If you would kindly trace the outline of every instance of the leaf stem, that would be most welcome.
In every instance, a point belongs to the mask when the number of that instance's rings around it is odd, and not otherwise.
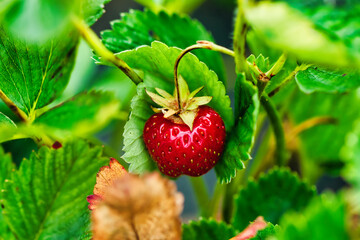
[[[11,111],[15,113],[20,119],[20,120],[24,122],[28,122],[29,119],[25,112],[20,109],[17,105],[8,98],[4,92],[0,89],[0,99],[2,99],[5,104],[9,107]]]
[[[236,177],[229,183],[225,185],[224,197],[223,202],[223,206],[222,213],[223,221],[230,224],[231,220],[233,216],[234,204],[234,199],[235,195],[239,192],[240,188],[244,185],[246,179],[244,176],[245,172],[243,168],[242,170],[237,170]]]
[[[209,207],[208,209],[209,203],[209,196],[207,188],[204,180],[203,177],[189,177],[191,183],[196,197],[198,208],[199,208],[200,216],[209,216]]]
[[[221,184],[220,181],[217,181],[212,198],[209,204],[209,213],[210,215],[205,217],[212,217],[215,219],[216,219],[218,211],[219,204],[223,196],[223,194],[225,190],[225,184]]]
[[[278,166],[282,166],[285,164],[286,156],[286,145],[284,129],[283,128],[281,119],[275,106],[267,95],[264,94],[260,99],[261,103],[265,110],[268,116],[273,129],[276,141],[276,150],[275,155],[276,161]]]
[[[233,47],[235,52],[235,56],[236,72],[238,73],[243,72],[247,72],[247,64],[245,54],[245,50],[246,36],[248,27],[245,20],[245,17],[243,9],[243,0],[237,0],[238,6],[237,10],[237,14],[235,22],[234,37]]]
[[[267,77],[271,79],[274,76],[282,69],[285,63],[287,58],[286,54],[283,53],[275,63],[270,70],[265,73]]]
[[[81,35],[84,39],[95,52],[104,60],[112,63],[113,64],[127,75],[136,85],[142,82],[144,82],[143,81],[137,73],[131,68],[127,64],[127,63],[120,59],[110,51],[103,45],[101,41],[98,37],[88,25],[82,20],[76,17],[73,17],[73,22],[76,28],[77,28]]]
[[[215,51],[228,55],[232,57],[235,57],[235,53],[234,51],[224,47],[216,44],[212,42],[205,40],[200,40],[196,43],[199,44],[203,46],[203,48]]]
[[[280,83],[278,87],[268,94],[269,97],[271,97],[275,95],[278,92],[288,83],[292,80],[299,71],[303,71],[307,69],[307,68],[311,66],[310,64],[300,64],[302,65],[298,66]]]

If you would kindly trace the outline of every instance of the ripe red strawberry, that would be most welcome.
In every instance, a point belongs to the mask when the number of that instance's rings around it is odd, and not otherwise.
[[[223,120],[217,112],[208,106],[199,106],[193,124],[192,129],[179,119],[173,116],[168,118],[164,118],[164,113],[159,113],[155,114],[150,117],[145,124],[143,137],[147,148],[151,156],[158,166],[161,172],[172,177],[177,177],[183,174],[193,176],[199,176],[204,174],[214,167],[220,157],[224,147],[225,137],[225,128]]]
[[[184,55],[193,49],[199,48],[197,44],[195,48],[188,48],[182,51],[175,61],[174,70],[174,78],[175,88],[173,96],[162,89],[154,88],[159,95],[145,90],[151,99],[162,108],[152,108],[157,114],[152,115],[145,124],[143,132],[143,136],[145,144],[152,158],[157,164],[160,171],[166,175],[173,177],[177,177],[183,174],[193,176],[199,176],[204,174],[214,167],[221,155],[224,148],[225,137],[226,133],[224,123],[220,115],[213,109],[205,105],[211,101],[212,97],[208,96],[194,97],[204,88],[202,87],[190,92],[186,82],[178,73],[179,62]]]

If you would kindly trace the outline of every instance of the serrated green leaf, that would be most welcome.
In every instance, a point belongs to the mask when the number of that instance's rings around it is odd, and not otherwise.
[[[195,240],[204,239],[219,240],[230,239],[236,235],[236,230],[231,226],[223,222],[218,222],[212,219],[201,219],[197,221],[191,221],[187,224],[182,225],[183,232],[182,237],[183,240]]]
[[[291,8],[286,3],[280,3],[260,2],[253,5],[248,5],[245,10],[245,15],[247,20],[259,37],[262,37],[270,46],[293,54],[301,60],[335,67],[354,67],[360,63],[360,54],[358,50],[358,46],[354,37],[353,45],[349,46],[347,43],[347,35],[356,34],[355,32],[345,33],[344,38],[333,38],[334,32],[328,31],[322,31],[318,29],[326,23],[323,21],[317,25],[307,17],[299,12]],[[344,18],[350,18],[350,23],[343,28],[337,29],[340,35],[343,30],[347,29],[348,31],[356,29],[356,16],[358,16],[358,9],[356,8],[348,13],[346,9],[341,9],[339,15],[342,13]],[[329,10],[318,14],[330,15],[331,9],[327,9]],[[334,22],[338,18],[330,17]]]
[[[159,0],[161,1],[155,0],[135,0],[139,3],[150,9],[155,12],[160,12],[158,11],[164,10],[171,13],[189,13],[196,9],[199,6],[205,1],[203,0],[164,0]]]
[[[94,24],[103,14],[105,12],[104,7],[104,5],[110,2],[112,0],[83,0],[82,3],[82,11],[83,17],[86,23],[90,26]]]
[[[185,16],[180,16],[176,14],[169,15],[163,11],[156,14],[148,10],[143,11],[131,10],[128,14],[123,14],[121,20],[112,21],[112,30],[107,30],[102,33],[102,40],[106,47],[113,52],[117,53],[144,45],[150,45],[155,40],[161,41],[169,46],[175,46],[183,49],[191,45],[195,44],[197,40],[206,40],[214,42],[214,40],[210,33],[197,21]],[[193,52],[199,59],[207,64],[209,68],[215,71],[221,81],[225,82],[225,72],[223,62],[219,53],[208,50],[197,50]]]
[[[121,157],[130,164],[128,171],[130,172],[141,173],[148,172],[153,170],[157,167],[154,162],[151,158],[146,148],[145,144],[143,140],[143,131],[145,123],[150,116],[154,114],[154,113],[150,107],[151,101],[147,96],[145,90],[144,83],[140,83],[137,88],[137,95],[132,99],[131,104],[131,113],[129,119],[129,121],[125,124],[123,136],[124,136],[124,146],[123,151],[126,153]]]
[[[330,240],[336,240],[340,239],[345,240],[350,239],[347,231],[347,227],[345,222],[346,216],[345,209],[347,209],[343,200],[330,194],[326,194],[316,198],[312,201],[310,205],[301,212],[291,212],[284,215],[280,222],[281,228],[277,235],[277,240],[301,240],[306,239],[317,240],[321,240],[325,239]]]
[[[256,57],[252,54],[247,58],[247,62],[251,64],[256,64],[256,65],[263,73],[267,72],[270,68],[270,63],[269,58],[265,57],[261,54],[260,54]]]
[[[6,194],[3,195],[3,214],[11,230],[16,235],[16,239],[73,239],[82,235],[83,226],[87,224],[89,220],[89,216],[87,208],[86,196],[91,194],[95,181],[96,175],[100,167],[106,165],[109,159],[102,157],[102,147],[91,147],[83,141],[77,140],[76,142],[70,143],[57,150],[42,147],[37,153],[32,153],[29,160],[23,160],[19,170],[12,173],[11,180],[5,184],[5,188]]]
[[[355,121],[360,117],[359,111],[349,110],[358,108],[360,102],[360,98],[358,90],[342,94],[316,93],[308,95],[297,91],[292,93],[292,98],[288,99],[289,104],[287,110],[290,119],[295,126],[305,121],[314,117],[326,116],[336,119],[336,124],[329,124],[316,126],[301,133],[299,137],[301,141],[299,147],[302,154],[303,162],[305,168],[305,172],[308,172],[309,176],[315,177],[316,167],[321,167],[324,171],[336,173],[343,165],[343,159],[340,151],[344,144],[347,134],[353,130]]]
[[[240,190],[240,191],[235,199],[235,209],[232,221],[233,226],[238,230],[242,230],[254,219],[258,216],[263,216],[265,220],[275,224],[279,222],[281,216],[286,212],[290,210],[299,211],[305,207],[316,194],[315,189],[300,180],[298,176],[285,169],[277,169],[277,168],[270,171],[266,174],[261,175],[257,181],[249,181],[246,187]]]
[[[340,71],[333,71],[321,68],[315,67],[311,67],[297,73],[295,78],[297,83],[302,91],[306,93],[321,92],[338,93],[336,92],[342,93],[347,91],[352,90],[360,86],[360,75],[355,73]]]
[[[0,111],[0,128],[6,126],[11,126],[16,127],[16,124],[8,117],[2,113]]]
[[[129,120],[125,126],[124,137],[124,150],[125,152],[124,159],[130,163],[130,171],[140,173],[154,169],[154,163],[147,151],[144,143],[142,137],[143,128],[147,119],[154,113],[149,106],[154,105],[144,91],[144,87],[151,92],[155,92],[154,88],[160,88],[168,92],[174,91],[173,78],[173,65],[181,49],[169,47],[162,43],[158,42],[153,42],[151,47],[147,46],[140,47],[135,50],[120,53],[119,57],[128,63],[130,67],[144,71],[144,83],[138,85],[137,96],[134,97],[131,106],[132,111]],[[192,91],[204,85],[204,89],[198,95],[203,95],[212,96],[213,98],[209,105],[219,113],[225,122],[226,129],[230,130],[233,124],[233,114],[230,105],[230,99],[226,94],[224,85],[218,80],[216,74],[208,69],[206,65],[198,60],[194,54],[187,54],[180,63],[179,68],[179,72],[187,82],[191,91]]]
[[[94,132],[100,129],[108,123],[118,112],[120,104],[114,97],[113,93],[107,92],[92,91],[81,93],[67,101],[49,110],[37,118],[34,123],[35,124],[45,125],[47,127],[67,132],[72,135],[83,136]]]
[[[13,171],[15,167],[12,162],[10,154],[5,154],[1,146],[0,147],[0,204],[3,204],[1,200],[2,199],[4,194],[2,190],[4,189],[5,180],[10,178],[11,172]],[[0,239],[3,240],[8,240],[15,239],[15,237],[11,232],[2,214],[2,206],[0,209]]]
[[[31,43],[26,40],[20,40],[15,36],[8,33],[4,28],[0,26],[0,88],[5,94],[11,100],[23,111],[30,116],[36,109],[43,107],[61,94],[68,82],[70,74],[72,70],[76,53],[76,45],[78,40],[76,32],[72,31],[59,34],[59,37],[42,44]]]
[[[281,228],[280,227],[279,225],[273,225],[272,223],[268,223],[265,229],[264,229],[258,231],[256,236],[250,239],[253,240],[265,240],[269,239],[269,237],[275,236],[277,232],[279,232]]]
[[[257,118],[259,110],[259,102],[257,88],[250,82],[246,80],[244,74],[239,74],[235,86],[235,117],[237,120],[235,127],[228,136],[223,155],[215,167],[215,170],[221,182],[230,182],[232,178],[236,176],[236,170],[245,168],[242,161],[245,161],[251,159],[250,152],[253,144]]]

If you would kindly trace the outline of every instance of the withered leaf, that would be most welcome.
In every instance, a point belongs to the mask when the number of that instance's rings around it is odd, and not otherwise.
[[[127,173],[123,166],[115,159],[111,157],[110,161],[109,166],[105,166],[101,168],[97,174],[96,180],[96,184],[94,188],[94,194],[87,197],[87,201],[89,202],[89,209],[91,210],[95,209],[97,205],[103,198],[108,187],[112,185],[118,179],[122,176]]]
[[[93,229],[93,239],[96,240],[155,240],[181,240],[181,222],[179,216],[183,207],[183,195],[176,191],[176,185],[171,181],[161,177],[159,173],[152,173],[140,177],[130,174],[124,174],[121,178],[116,180],[113,185],[108,188],[102,201],[92,213]]]

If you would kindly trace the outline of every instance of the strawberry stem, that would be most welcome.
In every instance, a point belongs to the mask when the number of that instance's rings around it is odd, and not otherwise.
[[[223,53],[231,56],[234,57],[235,55],[233,51],[209,41],[203,40],[199,41],[197,41],[197,44],[188,47],[181,52],[177,58],[175,62],[174,69],[174,80],[177,97],[178,108],[181,110],[182,108],[180,98],[180,94],[178,76],[178,67],[181,59],[189,52],[196,49],[207,49]]]

